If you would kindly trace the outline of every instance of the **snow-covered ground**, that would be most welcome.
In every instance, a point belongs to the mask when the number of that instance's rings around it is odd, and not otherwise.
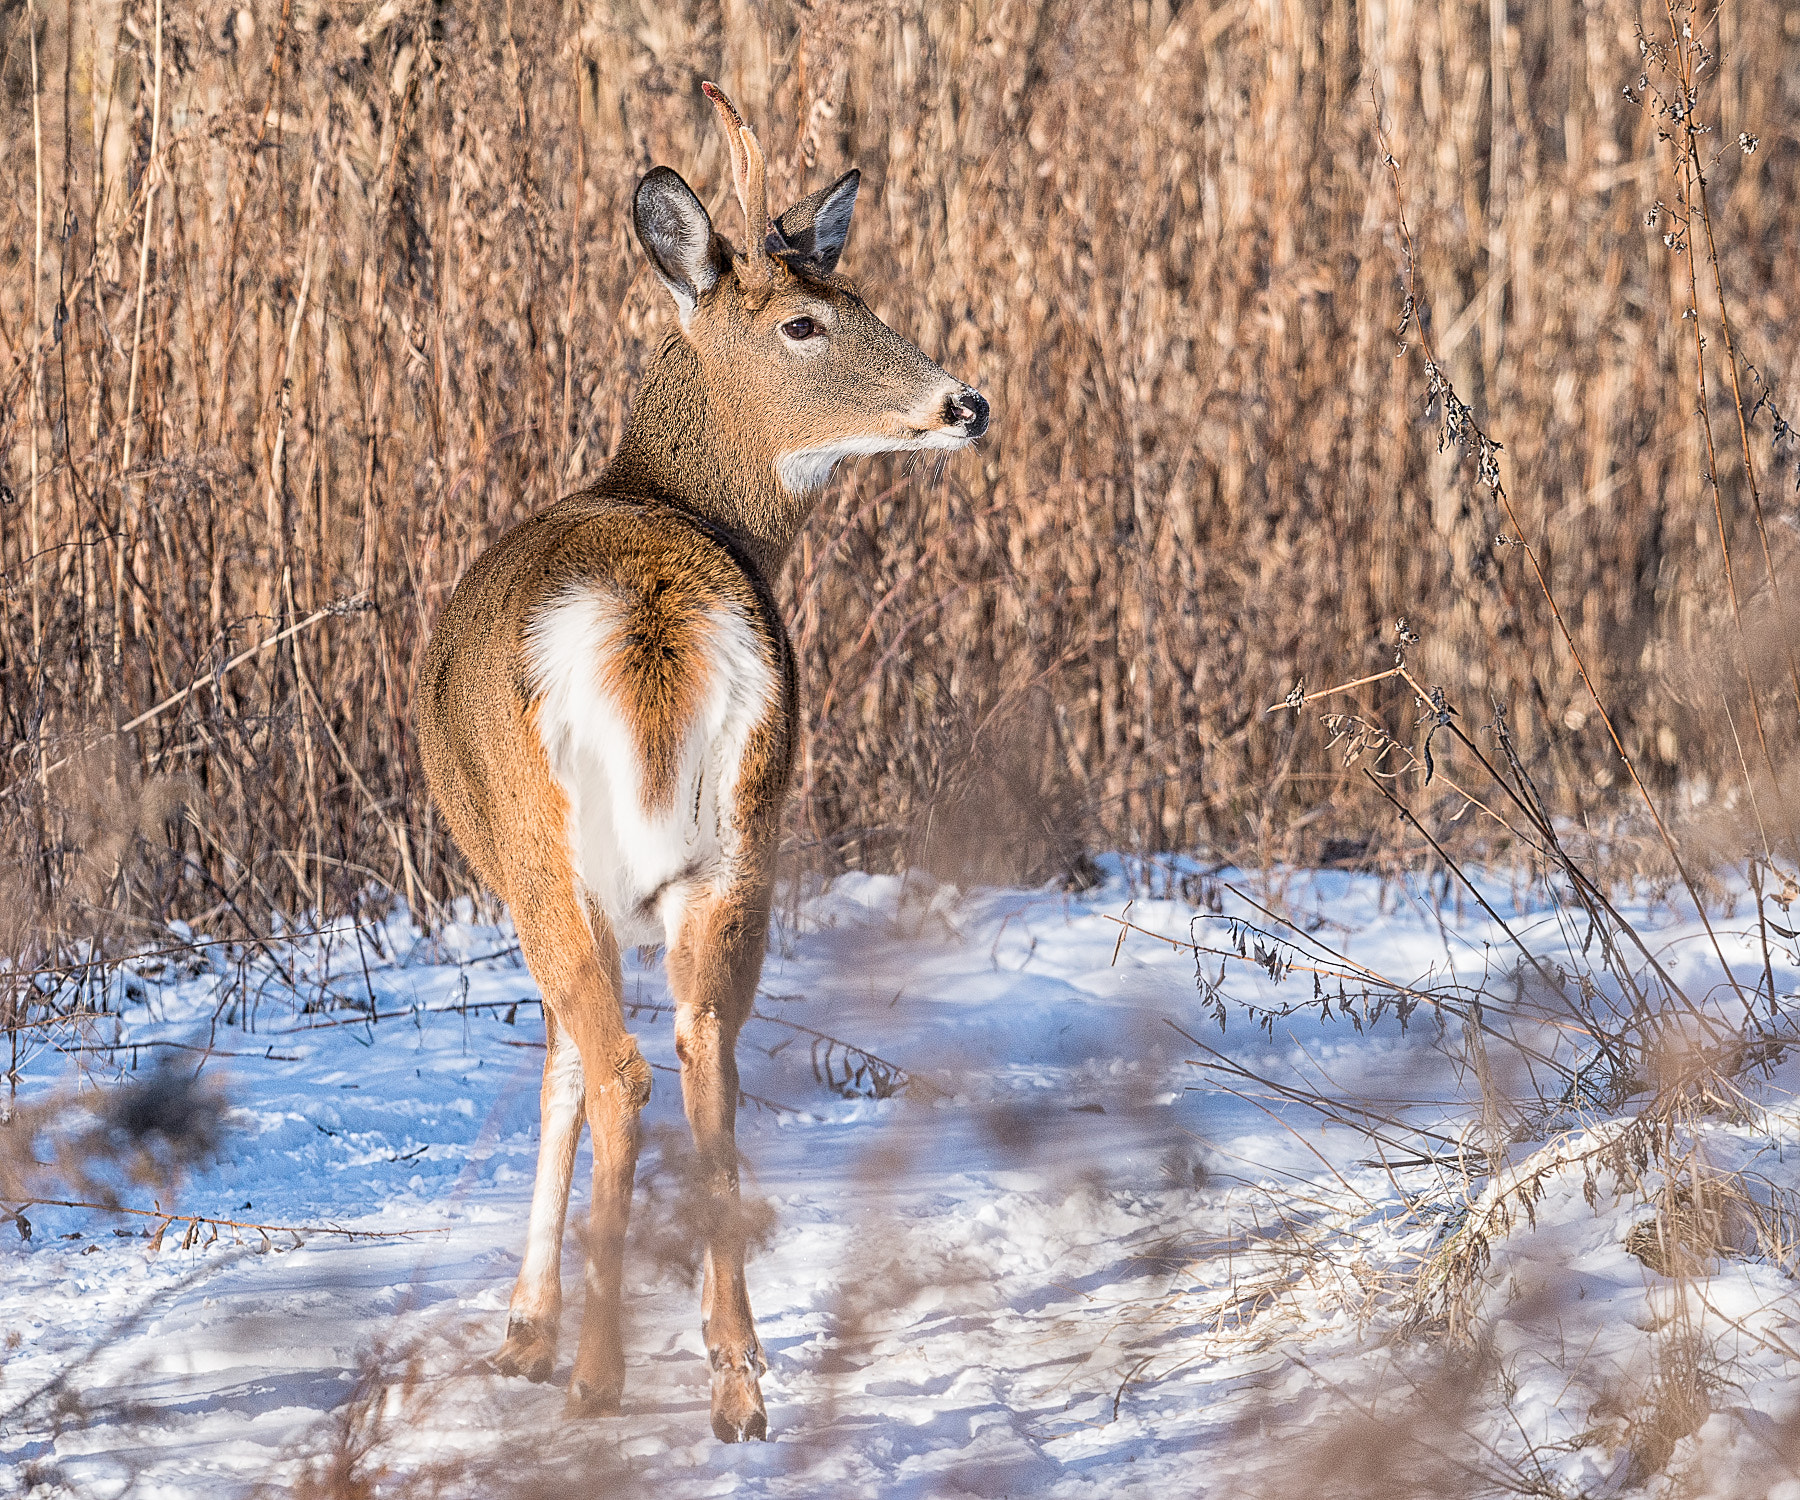
[[[767,1355],[771,1443],[724,1447],[707,1428],[708,1379],[679,1208],[680,1098],[661,964],[627,964],[636,1033],[656,1072],[627,1275],[629,1377],[620,1417],[565,1423],[560,1411],[578,1317],[581,1170],[565,1265],[569,1305],[557,1384],[536,1387],[481,1368],[500,1341],[532,1184],[542,1030],[535,990],[504,929],[455,924],[427,939],[398,917],[372,938],[298,939],[269,962],[145,963],[115,974],[91,1040],[140,1049],[37,1053],[24,1069],[22,1103],[162,1057],[192,1072],[204,1046],[233,1103],[219,1163],[184,1187],[177,1210],[260,1224],[409,1232],[391,1240],[170,1228],[153,1250],[145,1221],[40,1205],[25,1210],[35,1233],[0,1249],[0,1493],[179,1496],[285,1493],[326,1454],[349,1453],[382,1495],[435,1476],[445,1494],[867,1496],[1436,1494],[1632,1492],[1649,1466],[1679,1469],[1695,1494],[1797,1496],[1793,1284],[1769,1246],[1709,1262],[1691,1284],[1666,1279],[1625,1248],[1655,1179],[1622,1189],[1588,1159],[1608,1127],[1566,1113],[1509,1152],[1511,1175],[1472,1200],[1454,1166],[1417,1164],[1430,1141],[1386,1126],[1384,1147],[1269,1086],[1295,1087],[1469,1142],[1481,1131],[1481,1088],[1460,1029],[1420,1010],[1357,1025],[1326,1005],[1263,1027],[1237,1007],[1311,996],[1304,971],[1275,984],[1250,963],[1227,965],[1223,1030],[1189,952],[1146,933],[1229,946],[1227,927],[1179,898],[1151,899],[1115,860],[1098,890],[958,892],[923,881],[847,876],[778,923],[758,1009],[741,1042],[745,1191],[770,1211],[750,1286]],[[1366,876],[1224,875],[1202,894],[1229,914],[1256,915],[1225,882],[1274,905],[1349,961],[1409,983],[1506,971],[1505,938],[1490,918]],[[1474,1353],[1448,1363],[1428,1340],[1396,1340],[1396,1300],[1423,1258],[1467,1252],[1478,1230],[1488,1246]],[[1700,1126],[1695,1147],[1782,1190],[1800,1180],[1796,1069],[1784,1063],[1742,1108]],[[1716,990],[1718,967],[1694,923],[1637,908],[1676,976]],[[1552,949],[1558,921],[1496,881],[1490,899]],[[1762,951],[1742,920],[1720,930],[1747,983],[1762,974]],[[1492,1088],[1527,1093],[1529,1067],[1498,1046],[1484,1064]],[[1669,1415],[1683,1360],[1697,1361],[1705,1409]],[[1263,1079],[1225,1086],[1201,1042]],[[1568,1058],[1581,1041],[1539,1029],[1524,1040]],[[1777,988],[1795,991],[1795,956],[1775,953]],[[891,1075],[822,1033],[906,1071]]]

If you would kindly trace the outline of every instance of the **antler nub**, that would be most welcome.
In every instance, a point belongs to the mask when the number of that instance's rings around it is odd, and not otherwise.
[[[773,273],[766,243],[771,229],[767,204],[765,160],[754,135],[744,123],[730,100],[714,82],[702,82],[702,89],[717,111],[731,153],[734,185],[746,224],[746,247],[740,279],[753,286],[766,284]]]

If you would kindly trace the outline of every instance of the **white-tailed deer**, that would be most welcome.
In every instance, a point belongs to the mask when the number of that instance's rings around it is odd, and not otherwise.
[[[728,141],[747,234],[740,252],[715,233],[706,210],[677,172],[658,166],[636,189],[635,232],[676,305],[679,323],[650,362],[617,453],[595,482],[507,532],[471,567],[442,613],[426,656],[417,712],[426,775],[462,852],[510,908],[530,970],[543,992],[547,1049],[541,1094],[542,1134],[526,1247],[497,1368],[541,1381],[551,1377],[559,1332],[562,1234],[583,1116],[592,1134],[593,1173],[582,1328],[568,1395],[572,1412],[616,1411],[624,1377],[620,1306],[622,1259],[649,1070],[622,1016],[621,947],[666,944],[685,1109],[712,1198],[701,1305],[716,1434],[727,1442],[767,1435],[759,1378],[765,1366],[747,1295],[738,1193],[736,1037],[752,1006],[763,960],[780,817],[798,734],[794,657],[770,584],[835,463],[846,455],[964,447],[988,428],[988,403],[879,321],[836,269],[859,184],[855,170],[770,220],[760,148],[722,92],[705,84]]]

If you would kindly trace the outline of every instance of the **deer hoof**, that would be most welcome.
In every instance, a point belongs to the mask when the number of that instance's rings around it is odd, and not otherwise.
[[[500,1350],[492,1357],[491,1365],[498,1373],[508,1376],[522,1376],[535,1383],[542,1383],[551,1379],[555,1357],[555,1338],[553,1333],[538,1325],[527,1322],[515,1322],[509,1325],[507,1336]]]
[[[565,1416],[572,1418],[592,1418],[618,1414],[621,1408],[622,1390],[616,1385],[592,1385],[578,1378],[571,1382],[565,1406]]]
[[[768,1421],[757,1378],[753,1370],[726,1368],[713,1373],[712,1409],[711,1418],[713,1432],[720,1441],[728,1443],[767,1439]]]

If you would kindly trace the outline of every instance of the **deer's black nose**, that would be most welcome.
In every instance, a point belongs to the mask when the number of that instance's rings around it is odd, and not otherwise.
[[[967,435],[971,439],[981,437],[988,429],[990,408],[986,399],[979,392],[965,387],[959,394],[948,399],[946,403],[946,419],[950,424],[963,424]]]

